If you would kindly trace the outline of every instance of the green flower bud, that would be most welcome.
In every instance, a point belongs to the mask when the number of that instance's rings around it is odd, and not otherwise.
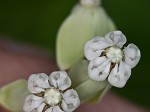
[[[25,98],[29,93],[28,89],[27,88],[27,81],[25,80],[18,80],[14,82],[7,85],[0,89],[0,104],[4,107],[10,111],[17,112],[22,112],[22,110]]]
[[[99,0],[81,0],[80,4],[76,5],[72,12],[69,16],[63,23],[58,33],[57,40],[57,63],[61,70],[62,69],[63,70],[68,69],[74,64],[82,58],[83,58],[83,49],[84,43],[94,37],[99,35],[103,35],[107,33],[108,32],[115,30],[115,26],[113,22],[110,18],[106,13],[104,9],[100,6],[99,5]]]

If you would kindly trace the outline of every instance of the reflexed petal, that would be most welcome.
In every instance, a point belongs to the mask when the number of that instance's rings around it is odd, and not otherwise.
[[[40,74],[33,74],[29,77],[28,82],[28,88],[31,93],[40,93],[41,91],[45,91],[44,88],[50,88],[50,86],[48,82],[48,76],[47,75],[43,73],[38,73]]]
[[[55,106],[54,108],[53,106],[52,112],[65,112],[61,110],[59,106]]]
[[[124,50],[125,58],[125,63],[129,64],[131,67],[132,68],[134,68],[137,64],[139,61],[141,57],[141,55],[140,51],[137,46],[133,44],[129,44]]]
[[[49,77],[49,80],[52,86],[53,85],[55,87],[61,89],[59,90],[64,90],[70,87],[71,85],[71,81],[66,72],[64,71],[55,71],[57,72],[52,72]]]
[[[102,73],[99,77],[101,81],[104,81],[107,77],[109,75],[110,71],[111,62],[107,63],[105,64],[107,64],[103,71],[102,72]]]
[[[63,99],[65,100],[62,100],[62,104],[61,105],[64,111],[67,112],[71,112],[75,110],[80,104],[80,100],[78,95],[76,91],[72,89],[69,89],[71,90],[67,90],[63,95]]]
[[[92,39],[92,43],[89,47],[93,48],[95,50],[103,50],[107,47],[109,46],[106,42],[105,38],[103,37],[96,37]]]
[[[65,100],[62,100],[62,104],[61,105],[64,111],[67,112],[71,112],[75,110],[80,104],[80,100],[78,95],[76,91],[72,89],[69,89],[71,90],[67,90],[63,95],[63,99]]]
[[[92,61],[95,67],[97,66],[97,67],[101,65],[101,64],[107,60],[108,59],[104,56],[100,57],[99,57],[91,61],[91,63]]]
[[[107,77],[109,75],[110,67],[110,60],[104,57],[98,57],[100,58],[95,58],[97,59],[93,60],[89,63],[88,70],[89,78],[96,81],[104,81]]]
[[[90,69],[89,67],[88,70],[88,74],[90,79],[97,81],[99,81],[99,73],[100,73],[98,69],[99,68],[95,68],[91,70]],[[91,64],[91,62],[89,66],[93,65]]]
[[[48,108],[45,112],[53,112],[52,109],[52,107]]]
[[[105,35],[106,42],[111,46],[116,45],[118,47],[122,48],[122,47],[126,42],[127,41],[125,35],[120,31],[112,31],[114,32],[110,32]]]
[[[67,104],[74,103],[76,104],[74,105],[79,104],[79,97],[77,93],[74,89],[69,89],[71,90],[67,90],[63,95],[63,98],[64,100]]]
[[[112,70],[108,78],[109,83],[114,86],[120,88],[124,87],[131,74],[131,70],[130,66],[125,63],[121,61],[119,66],[119,68],[117,63],[116,65]]]
[[[44,103],[42,103],[36,110],[36,112],[42,112],[46,104]]]
[[[43,100],[43,98],[42,97],[38,97],[34,95],[30,95],[26,97],[25,102],[23,108],[24,111],[26,112],[30,112],[34,110],[42,104]]]
[[[48,108],[45,112],[65,112],[61,110],[59,106],[56,106]]]
[[[110,46],[106,43],[104,38],[102,37],[97,37],[87,42],[84,47],[84,52],[85,56],[88,60],[92,60],[100,56],[102,52],[103,52],[105,48],[109,47]]]

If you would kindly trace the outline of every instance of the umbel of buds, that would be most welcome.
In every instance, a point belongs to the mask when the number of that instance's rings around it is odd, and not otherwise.
[[[106,37],[98,37],[94,38],[86,43],[84,47],[84,52],[85,56],[90,62],[88,68],[88,70],[89,78],[96,81],[104,81],[108,76],[108,82],[112,85],[119,88],[124,87],[127,81],[131,75],[131,69],[135,67],[139,61],[141,56],[140,50],[139,50],[137,46],[133,44],[129,44],[128,46],[123,49],[122,48],[123,46],[126,42],[126,38],[124,34],[120,31],[115,31],[108,33],[104,36]]]

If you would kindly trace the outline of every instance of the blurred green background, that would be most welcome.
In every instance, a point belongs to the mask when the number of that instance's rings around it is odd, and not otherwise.
[[[77,0],[56,0],[42,1],[44,2],[38,1],[28,1],[30,0],[23,1],[17,0],[13,1],[9,0],[8,1],[0,0],[0,34],[10,38],[13,40],[30,44],[34,44],[35,46],[39,46],[49,50],[55,53],[55,42],[56,36],[58,29],[62,22],[70,12],[75,3],[77,3]],[[103,6],[107,11],[107,12],[113,19],[120,30],[127,36],[128,40],[128,44],[132,42],[136,44],[141,50],[142,54],[142,58],[140,62],[136,68],[132,72],[132,76],[128,82],[127,86],[122,89],[113,88],[114,91],[137,103],[142,105],[146,107],[150,107],[150,71],[149,66],[150,68],[149,62],[150,42],[150,0],[103,0]]]

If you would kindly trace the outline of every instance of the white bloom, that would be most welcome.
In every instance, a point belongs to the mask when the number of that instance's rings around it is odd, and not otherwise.
[[[131,74],[131,68],[135,67],[139,61],[141,56],[141,55],[140,51],[136,45],[132,44],[130,44],[122,50],[123,49],[121,49],[126,42],[126,38],[124,34],[123,35],[121,31],[113,31],[115,32],[110,32],[103,37],[97,37],[87,42],[84,47],[84,53],[86,58],[90,61],[88,69],[89,78],[90,78],[97,81],[104,81],[108,76],[108,80],[111,85],[118,87],[124,87]]]
[[[46,74],[42,73],[37,74],[33,74],[29,77],[28,84],[28,88],[29,90],[32,94],[26,97],[26,98],[23,109],[26,112],[71,112],[75,110],[80,104],[79,96],[78,95],[76,91],[72,89],[68,89],[71,85],[71,81],[66,72],[64,71],[55,71],[57,72],[52,72],[49,77]]]

